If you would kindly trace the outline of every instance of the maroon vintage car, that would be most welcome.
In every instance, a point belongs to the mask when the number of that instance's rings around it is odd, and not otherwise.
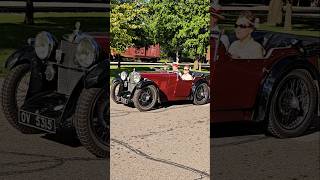
[[[129,104],[133,103],[135,107],[141,111],[147,111],[153,109],[156,105],[158,103],[169,101],[192,100],[194,104],[200,105],[208,103],[209,97],[209,75],[207,74],[197,72],[193,72],[192,75],[195,78],[192,80],[182,80],[179,74],[175,72],[160,71],[146,72],[138,72],[134,71],[129,74],[124,71],[113,82],[111,88],[111,96],[114,102],[118,103]]]
[[[319,38],[292,35],[288,34],[263,31],[257,31],[252,34],[253,38],[263,46],[266,51],[263,59],[232,59],[222,44],[214,38],[211,39],[211,97],[211,122],[246,121],[265,122],[268,131],[274,135],[281,138],[292,137],[302,135],[310,125],[315,116],[319,115],[319,73],[320,65],[319,52],[320,42]],[[229,39],[231,44],[235,39],[235,34],[229,34]],[[215,56],[213,52],[218,52]]]

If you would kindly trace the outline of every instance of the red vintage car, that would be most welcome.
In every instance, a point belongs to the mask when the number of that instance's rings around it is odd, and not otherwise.
[[[260,59],[233,59],[227,52],[222,43],[216,46],[216,39],[210,39],[211,49],[211,106],[211,122],[246,121],[265,122],[268,131],[274,135],[281,138],[292,137],[298,136],[303,134],[317,115],[319,116],[319,96],[320,42],[319,38],[292,35],[288,34],[263,31],[257,31],[252,34],[253,38],[263,46],[266,51],[264,58]],[[235,34],[228,35],[231,44],[235,39]],[[216,57],[214,54],[215,50],[217,53]]]
[[[133,103],[135,107],[141,111],[147,111],[153,109],[157,103],[161,103],[169,101],[192,100],[194,104],[199,105],[208,103],[209,99],[209,75],[203,73],[193,72],[192,74],[194,78],[193,80],[182,80],[179,74],[175,72],[162,71],[144,72],[138,72],[134,71],[129,74],[124,71],[113,81],[111,88],[111,97],[115,103],[131,104]]]

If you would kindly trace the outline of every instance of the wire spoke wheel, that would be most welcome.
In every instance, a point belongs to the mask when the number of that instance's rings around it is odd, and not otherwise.
[[[304,133],[309,126],[313,119],[315,114],[316,104],[316,87],[313,81],[312,77],[308,71],[300,69],[294,70],[281,79],[274,92],[271,99],[270,106],[270,112],[268,126],[268,131],[272,134],[278,137],[282,138],[291,137],[295,137],[300,135]]]
[[[120,99],[120,93],[122,92],[123,88],[123,84],[121,84],[121,83],[117,81],[115,82],[111,85],[111,98],[114,102],[119,104],[121,102]]]
[[[207,84],[205,83],[203,83],[197,86],[195,91],[194,94],[194,104],[198,105],[202,105],[207,103],[209,100],[209,88]]]
[[[29,85],[30,80],[31,72],[29,72],[24,75],[26,76],[23,76],[21,80],[18,82],[16,92],[16,100],[17,108],[20,108],[24,103],[27,93]]]
[[[20,64],[22,65],[18,65],[12,69],[11,70],[7,75],[4,80],[2,84],[1,97],[1,103],[4,114],[6,118],[11,125],[18,130],[23,133],[30,134],[39,133],[39,130],[25,126],[19,123],[18,120],[18,113],[20,108],[24,103],[27,93],[29,85],[30,77],[31,73],[30,72],[30,65],[28,64]]]
[[[286,129],[294,129],[302,123],[308,113],[310,109],[310,99],[311,99],[309,91],[306,87],[306,83],[302,80],[294,77],[287,79],[287,80],[280,89],[278,98],[277,99],[277,107],[275,110],[275,114],[281,126]]]
[[[144,87],[146,88],[143,88],[139,98],[139,103],[143,106],[148,106],[152,103],[153,99],[152,91],[151,91],[149,87]]]
[[[158,93],[157,88],[153,85],[149,85],[139,89],[137,89],[134,94],[133,98],[133,102],[136,108],[140,111],[148,111],[152,109],[156,105],[158,97]]]
[[[84,89],[80,96],[75,114],[75,128],[80,141],[88,150],[97,156],[105,158],[109,156],[110,144],[110,118],[109,113],[110,109],[109,107],[110,101],[109,96],[105,89],[101,88],[91,88],[89,89]]]

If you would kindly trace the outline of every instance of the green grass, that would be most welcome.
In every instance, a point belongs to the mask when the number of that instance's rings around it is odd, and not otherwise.
[[[8,56],[16,49],[24,45],[29,37],[35,37],[36,34],[41,31],[48,31],[52,33],[57,39],[61,38],[63,34],[69,33],[73,31],[75,22],[77,21],[81,22],[81,31],[94,31],[105,32],[109,14],[105,13],[35,13],[34,17],[35,25],[26,25],[23,23],[24,19],[24,13],[0,13],[0,54],[0,77],[7,72],[4,68],[4,63]]]

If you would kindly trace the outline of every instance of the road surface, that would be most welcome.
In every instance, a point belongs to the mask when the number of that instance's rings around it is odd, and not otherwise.
[[[67,131],[58,135],[47,135],[43,134],[29,135],[25,135],[12,128],[5,119],[0,107],[0,180],[11,180],[38,179],[45,180],[49,179],[70,180],[70,179],[85,180],[94,178],[94,180],[106,180],[109,175],[109,161],[104,159],[99,159],[94,156],[85,149],[76,138],[74,138],[72,133]],[[0,86],[1,88],[2,81],[0,81]]]
[[[110,109],[111,119],[111,177],[112,180],[155,180],[180,180],[209,179],[210,163],[209,144],[209,104],[198,106],[190,104],[178,104],[160,108],[147,112],[140,112],[135,108],[128,107],[121,104],[115,104],[112,100]]]
[[[211,159],[212,175],[213,179],[224,180],[234,180],[232,179],[242,180],[314,180],[320,179],[320,140],[319,123],[305,135],[300,137],[288,139],[279,139],[265,135],[261,126],[253,124],[243,123],[225,123],[225,124],[212,125],[211,132]],[[320,118],[316,120],[319,122]]]

